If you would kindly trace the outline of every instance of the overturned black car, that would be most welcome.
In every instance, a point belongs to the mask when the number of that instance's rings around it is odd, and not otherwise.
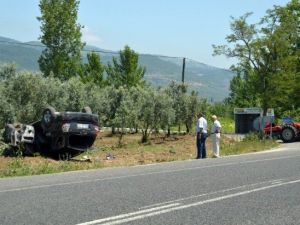
[[[14,147],[23,146],[26,152],[37,151],[47,154],[53,154],[57,155],[63,153],[70,153],[70,155],[76,155],[90,148],[93,144],[99,131],[98,115],[92,113],[90,107],[86,107],[80,112],[58,112],[52,107],[47,107],[43,112],[41,120],[28,125],[22,124],[13,125],[9,124],[6,125],[4,133],[4,141]]]

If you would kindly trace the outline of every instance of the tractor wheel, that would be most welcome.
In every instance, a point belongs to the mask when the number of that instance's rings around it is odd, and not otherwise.
[[[281,134],[281,138],[285,143],[292,142],[294,141],[297,133],[297,131],[295,127],[289,125],[284,127],[283,128]]]

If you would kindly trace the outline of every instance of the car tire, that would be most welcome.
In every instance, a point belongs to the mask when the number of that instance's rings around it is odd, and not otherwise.
[[[14,133],[15,127],[11,124],[6,124],[3,134],[3,139],[5,143],[11,143],[11,135],[13,131]]]
[[[295,140],[297,131],[295,127],[289,125],[284,127],[283,128],[281,132],[281,139],[284,140],[282,141],[286,143],[293,142]]]
[[[49,127],[50,127],[52,123],[55,119],[56,117],[56,113],[55,115],[56,111],[55,108],[54,108],[50,106],[45,109],[44,110],[42,115],[42,119],[41,121],[42,127],[45,133]]]
[[[34,146],[31,144],[26,143],[24,146],[24,148],[23,155],[26,156],[34,156]]]
[[[83,112],[88,114],[92,114],[92,111],[90,107],[88,106],[87,106],[83,108],[82,111]]]
[[[35,142],[34,146],[36,150],[37,151],[41,153],[46,153],[50,152],[50,146],[51,148],[50,142],[47,138],[43,136],[44,135],[40,133],[36,133],[35,138]]]

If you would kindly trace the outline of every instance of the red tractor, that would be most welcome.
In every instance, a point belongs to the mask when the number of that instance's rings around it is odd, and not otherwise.
[[[264,129],[264,133],[268,135],[270,135],[272,130],[272,136],[280,138],[283,142],[287,143],[289,142],[293,142],[298,139],[299,139],[300,135],[300,122],[292,122],[282,125],[278,125],[267,123],[267,124]]]

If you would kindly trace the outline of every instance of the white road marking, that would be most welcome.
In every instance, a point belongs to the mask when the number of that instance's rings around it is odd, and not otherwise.
[[[157,211],[168,208],[175,207],[181,205],[178,203],[174,203],[176,204],[170,204],[159,207],[151,208],[152,209],[143,210],[135,212],[123,214],[117,216],[109,217],[84,223],[77,225],[89,225],[101,223],[113,220],[122,219],[128,217],[137,215],[151,212],[156,211]]]
[[[139,209],[144,209],[153,207],[163,205],[181,201],[193,199],[205,196],[209,196],[210,195],[223,193],[232,191],[244,188],[246,188],[268,183],[275,184],[276,182],[278,183],[283,181],[281,180],[272,180],[270,181],[265,181],[251,184],[243,185],[232,188],[222,190],[206,193],[203,194],[190,196],[185,198],[181,198],[174,200],[172,200],[155,204],[150,205],[142,207]]]
[[[283,182],[285,180],[281,179],[276,180],[272,181],[271,185],[272,184],[278,184]]]
[[[219,167],[243,164],[247,164],[251,163],[269,161],[285,159],[289,159],[289,158],[293,159],[297,157],[300,157],[300,155],[294,155],[296,156],[291,156],[277,157],[268,159],[252,160],[239,162],[225,163],[220,164],[216,165],[202,166],[188,168],[171,170],[159,171],[155,172],[143,173],[139,174],[122,176],[112,177],[105,178],[93,179],[78,181],[61,183],[49,184],[33,186],[25,187],[0,190],[0,193],[12,192],[19,191],[30,190],[44,188],[52,187],[69,185],[78,184],[89,183],[93,182],[104,181],[122,179],[135,177],[151,175],[160,174],[166,174],[170,173],[188,171],[201,169]]]
[[[176,206],[168,208],[162,210],[135,216],[118,220],[112,221],[107,223],[99,222],[101,220],[96,220],[84,223],[76,224],[79,225],[93,225],[97,224],[106,225],[113,225],[125,223],[132,221],[143,219],[145,218],[163,214],[179,210],[181,210],[206,204],[236,197],[249,194],[256,192],[262,191],[273,188],[278,187],[285,185],[299,183],[300,179],[298,180],[290,181],[278,184],[275,184],[267,186],[257,188],[232,194],[225,195],[223,196],[210,199],[193,203],[189,204]],[[106,220],[114,220],[115,217],[110,217],[102,219],[101,218],[102,221]]]

